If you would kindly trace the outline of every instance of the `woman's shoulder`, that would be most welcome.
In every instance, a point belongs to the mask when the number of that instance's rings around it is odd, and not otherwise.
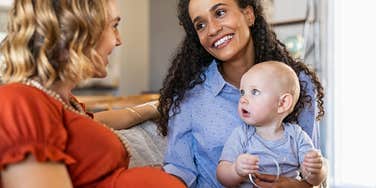
[[[16,97],[14,98],[26,97],[28,96],[33,97],[41,95],[41,94],[38,89],[35,88],[22,83],[8,83],[10,84],[5,84],[0,86],[0,96],[5,97],[10,97],[8,98]]]
[[[4,107],[10,107],[14,105],[20,106],[29,106],[29,108],[32,108],[36,106],[41,107],[45,106],[51,109],[51,104],[58,104],[56,101],[52,100],[52,98],[48,95],[42,91],[34,87],[21,83],[8,83],[10,84],[5,84],[0,86],[0,98],[5,99],[7,100],[1,100],[0,104]]]
[[[308,75],[305,71],[301,71],[298,76],[299,78],[299,80],[308,82],[312,82],[312,80],[309,74]]]
[[[74,162],[73,158],[64,153],[66,148],[67,132],[63,123],[61,114],[62,110],[55,105],[51,99],[39,89],[20,83],[13,83],[0,86],[0,108],[5,110],[0,110],[0,137],[3,139],[0,145],[0,150],[3,151],[0,162],[0,169],[7,165],[17,163],[23,160],[29,154],[33,154],[38,161],[45,161],[49,160],[56,161],[63,161],[69,164]]]
[[[314,86],[313,81],[309,74],[308,74],[303,71],[301,73],[300,71],[298,78],[299,76],[299,80],[303,82],[302,88],[306,91],[308,95],[313,96],[314,96],[315,91],[315,87]]]

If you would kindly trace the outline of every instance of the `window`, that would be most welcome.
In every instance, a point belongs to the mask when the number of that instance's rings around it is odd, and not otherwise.
[[[327,116],[329,116],[328,131],[328,156],[330,163],[330,181],[331,187],[370,187],[376,187],[376,72],[376,8],[376,2],[372,0],[360,0],[356,1],[348,0],[334,0],[329,3],[329,29],[330,33],[328,38],[329,50],[329,60],[328,71],[329,76],[327,89],[328,97],[328,107]]]

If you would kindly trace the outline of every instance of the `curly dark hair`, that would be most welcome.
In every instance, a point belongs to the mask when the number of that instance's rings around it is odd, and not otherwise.
[[[160,104],[158,108],[160,115],[157,121],[159,131],[165,137],[168,132],[167,128],[168,126],[169,112],[172,108],[173,115],[179,113],[180,109],[180,105],[187,91],[204,82],[206,78],[202,74],[210,64],[215,57],[208,53],[201,45],[197,34],[193,24],[190,18],[188,9],[190,0],[179,0],[178,9],[178,16],[180,23],[184,28],[186,35],[173,58],[171,67],[169,68],[167,76],[163,82],[163,86],[160,92],[161,95],[159,101]],[[302,72],[310,76],[316,91],[316,100],[319,111],[316,117],[319,121],[324,114],[323,99],[324,95],[323,88],[315,72],[309,69],[306,64],[293,59],[287,50],[285,45],[277,39],[275,33],[265,19],[263,12],[263,8],[260,0],[236,0],[239,7],[243,9],[249,6],[253,7],[254,11],[255,19],[254,25],[249,28],[254,41],[255,53],[255,64],[266,61],[272,60],[284,62],[291,67],[298,75]],[[299,99],[292,113],[285,118],[283,122],[293,122],[298,123],[298,116],[304,107],[313,104],[313,99],[306,93],[307,85],[306,81],[300,81],[301,90]]]

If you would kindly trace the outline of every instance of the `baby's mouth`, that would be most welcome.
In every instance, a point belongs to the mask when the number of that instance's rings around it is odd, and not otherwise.
[[[241,109],[243,116],[245,116],[249,117],[250,116],[250,112],[245,109]]]

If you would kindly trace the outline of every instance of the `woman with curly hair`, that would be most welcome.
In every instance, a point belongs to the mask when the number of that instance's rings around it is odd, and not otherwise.
[[[15,0],[9,15],[8,35],[2,42],[0,47],[1,61],[0,74],[3,84],[0,88],[0,188],[20,187],[43,188],[95,187],[100,188],[135,187],[184,187],[183,183],[173,176],[164,172],[160,169],[148,167],[128,169],[130,155],[128,149],[124,146],[125,142],[112,128],[93,120],[93,116],[85,111],[85,107],[76,100],[71,91],[79,81],[91,77],[104,77],[107,73],[108,56],[115,47],[121,45],[121,41],[117,27],[120,19],[115,0]]]
[[[269,61],[280,61],[285,63],[293,69],[298,75],[301,89],[299,100],[292,113],[284,119],[284,122],[298,123],[307,134],[311,137],[316,148],[319,149],[319,131],[318,122],[324,113],[323,104],[323,88],[314,72],[309,69],[304,63],[294,60],[287,51],[285,45],[278,40],[270,25],[266,22],[260,0],[180,0],[178,6],[178,17],[186,33],[185,37],[173,60],[167,76],[164,81],[160,99],[158,126],[162,134],[168,136],[168,144],[166,153],[164,170],[182,179],[188,187],[222,187],[215,175],[218,161],[225,142],[234,128],[243,124],[237,113],[237,105],[240,94],[238,90],[241,77],[249,68],[258,63]],[[307,182],[284,178],[280,178],[276,184],[281,187],[311,187]],[[256,180],[257,184],[266,187],[270,187],[275,177],[266,175],[259,175]]]

